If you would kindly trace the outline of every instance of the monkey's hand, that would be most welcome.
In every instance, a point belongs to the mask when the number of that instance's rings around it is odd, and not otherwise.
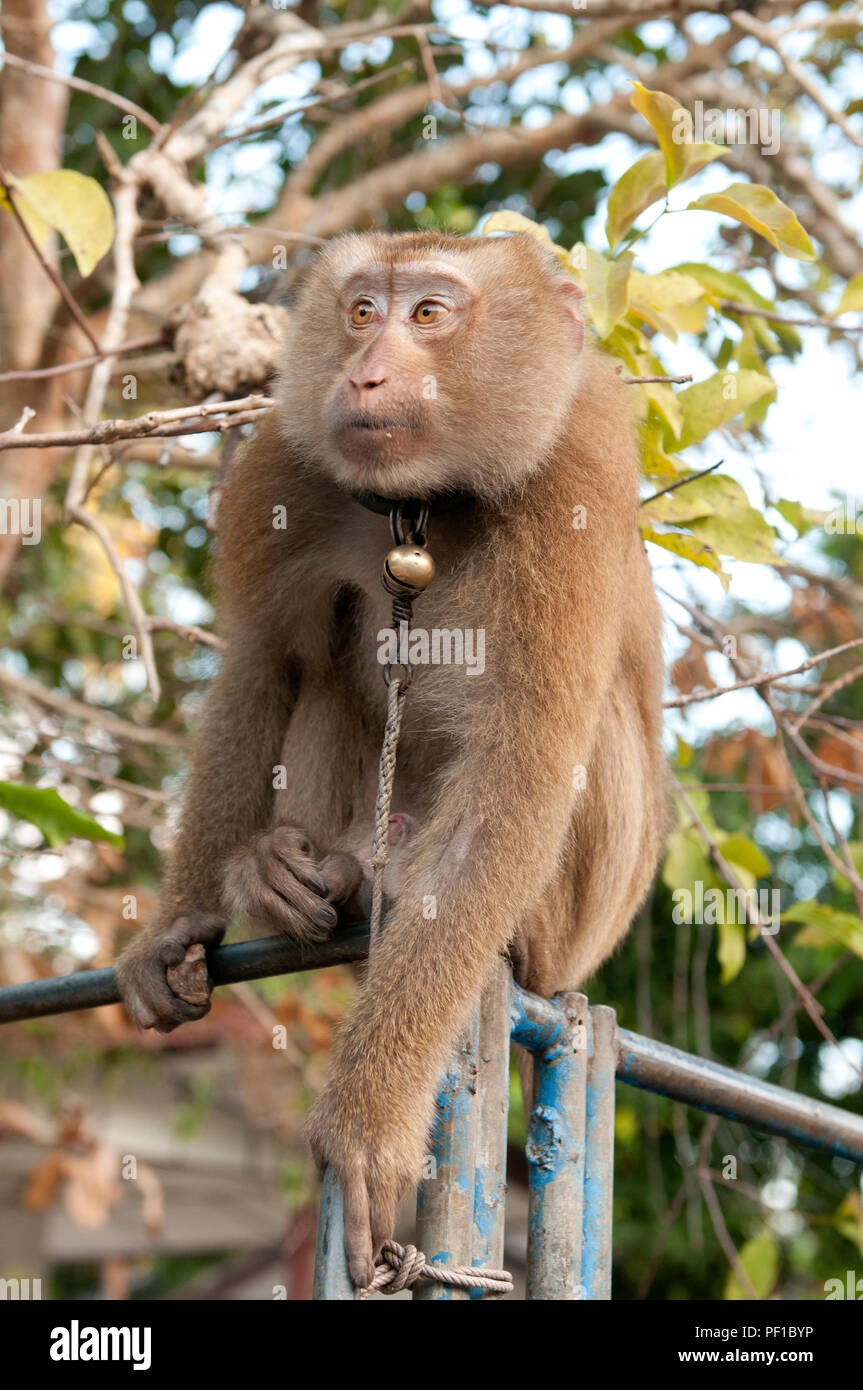
[[[144,931],[131,944],[117,962],[116,971],[122,997],[135,1023],[140,1029],[151,1028],[166,1034],[182,1023],[201,1019],[210,1009],[209,999],[199,1004],[189,1003],[175,995],[168,984],[168,972],[182,963],[190,946],[200,944],[206,948],[219,945],[228,924],[224,919],[210,914],[186,913],[174,919],[163,931]]]
[[[321,1171],[330,1165],[338,1178],[343,1194],[345,1250],[351,1278],[356,1286],[364,1289],[372,1282],[375,1261],[385,1240],[392,1238],[401,1198],[421,1176],[432,1103],[427,1116],[416,1095],[399,1100],[391,1094],[370,1099],[365,1081],[335,1073],[316,1104],[307,1123],[307,1132],[316,1161]]]
[[[230,858],[225,872],[224,899],[231,912],[271,923],[281,932],[299,941],[322,941],[336,925],[338,919],[337,906],[348,904],[362,884],[363,876],[359,863],[347,854],[334,854],[321,858],[307,835],[297,827],[281,826],[261,833]]]

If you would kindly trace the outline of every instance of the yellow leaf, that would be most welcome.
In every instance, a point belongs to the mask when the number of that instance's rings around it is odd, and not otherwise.
[[[16,209],[14,209],[10,201],[0,192],[0,206],[13,214],[17,211],[34,241],[40,250],[44,250],[49,238],[51,229],[47,223],[36,212],[24,198],[20,197],[16,198]],[[9,182],[14,185],[14,180],[10,177]]]
[[[863,271],[850,280],[846,286],[835,313],[840,314],[853,311],[863,310]]]
[[[546,227],[516,212],[505,210],[501,210],[492,214],[483,225],[482,235],[490,235],[494,233],[519,233],[527,235],[542,243],[557,256],[565,264],[568,254],[566,249],[554,243]]]
[[[8,181],[15,191],[17,204],[25,220],[34,217],[63,235],[75,259],[79,272],[84,276],[89,275],[112,244],[114,233],[114,218],[111,202],[101,185],[94,179],[72,170],[61,169],[18,178],[10,175]],[[43,246],[45,233],[39,244]]]
[[[692,119],[688,110],[669,94],[648,89],[638,82],[633,82],[634,91],[631,97],[632,104],[653,128],[665,160],[666,172],[666,184],[669,189],[679,182],[690,177],[715,159],[722,157],[725,152],[722,146],[707,142],[692,142]]]
[[[667,271],[650,276],[633,269],[630,279],[629,298],[631,310],[673,341],[677,340],[677,332],[697,333],[703,328],[707,310],[707,304],[702,286],[692,277],[673,271]]]
[[[807,234],[792,211],[768,188],[760,184],[734,183],[721,192],[705,195],[689,204],[687,210],[707,210],[727,215],[750,227],[786,256],[808,261],[815,258],[815,251]]]
[[[634,256],[628,252],[612,260],[578,242],[569,254],[568,265],[585,294],[584,309],[594,325],[600,338],[606,339],[627,310],[629,276]]]
[[[611,190],[608,201],[606,231],[609,244],[612,248],[624,237],[640,214],[659,199],[665,197],[667,190],[665,170],[665,158],[662,151],[650,151],[625,172]]]
[[[715,551],[692,536],[682,532],[659,533],[648,523],[643,523],[640,527],[643,538],[673,553],[715,573],[726,590],[729,584],[729,577],[723,570]]]

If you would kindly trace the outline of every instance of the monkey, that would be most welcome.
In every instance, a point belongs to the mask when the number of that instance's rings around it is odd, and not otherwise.
[[[354,1284],[367,1287],[381,1243],[391,1236],[399,1202],[421,1172],[439,1080],[457,1034],[500,954],[509,956],[519,983],[542,996],[581,985],[621,942],[653,879],[665,831],[665,779],[661,740],[662,653],[659,609],[638,524],[639,460],[631,397],[610,359],[585,333],[580,289],[539,241],[523,234],[484,237],[372,231],[331,241],[308,273],[291,310],[276,404],[239,455],[221,510],[215,565],[217,613],[227,648],[195,742],[182,820],[154,920],[136,935],[117,964],[122,994],[137,1025],[167,1031],[207,1010],[173,996],[165,974],[195,942],[211,947],[238,915],[307,943],[322,939],[364,903],[387,694],[377,644],[393,619],[378,573],[389,542],[386,518],[367,506],[369,497],[428,507],[436,578],[416,602],[415,624],[485,633],[485,667],[480,675],[443,663],[415,667],[406,699],[393,796],[398,860],[386,921],[333,1046],[329,1077],[307,1123],[317,1164],[333,1166],[344,1195],[346,1254]]]

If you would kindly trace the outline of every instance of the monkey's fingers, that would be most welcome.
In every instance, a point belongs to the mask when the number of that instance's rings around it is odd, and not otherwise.
[[[346,853],[338,852],[326,856],[319,864],[320,877],[324,883],[328,902],[340,904],[349,901],[364,883],[363,868],[355,857]]]
[[[199,1005],[186,1002],[174,995],[168,985],[163,965],[154,956],[147,961],[138,964],[132,979],[127,979],[123,993],[124,1001],[136,1025],[142,1029],[152,1028],[160,1033],[168,1033],[185,1022],[200,1020],[209,1010],[210,1003]]]
[[[271,891],[271,897],[277,899],[276,915],[285,917],[290,928],[296,928],[298,924],[319,924],[318,930],[330,931],[338,921],[336,910],[297,879],[292,870],[276,859],[269,859],[263,864],[264,881]]]
[[[210,996],[210,984],[204,945],[197,941],[188,948],[182,961],[177,965],[167,967],[166,978],[172,993],[189,1004],[198,1005],[208,1004]]]
[[[221,941],[227,928],[226,920],[213,914],[191,913],[178,916],[162,934],[157,943],[159,958],[165,966],[177,966],[182,962],[189,947],[195,944],[201,944],[206,948],[218,945]]]
[[[358,1165],[341,1176],[344,1218],[344,1244],[350,1275],[355,1287],[366,1288],[371,1283],[374,1275],[373,1245],[369,1209],[369,1197],[365,1178]]]

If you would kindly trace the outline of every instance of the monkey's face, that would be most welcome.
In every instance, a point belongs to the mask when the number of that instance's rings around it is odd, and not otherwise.
[[[583,338],[576,285],[561,275],[552,259],[527,238],[478,239],[370,234],[334,243],[318,265],[292,317],[282,391],[286,431],[303,453],[342,484],[392,497],[426,497],[446,489],[464,489],[489,498],[501,497],[534,470],[561,428],[577,387],[577,361]]]

